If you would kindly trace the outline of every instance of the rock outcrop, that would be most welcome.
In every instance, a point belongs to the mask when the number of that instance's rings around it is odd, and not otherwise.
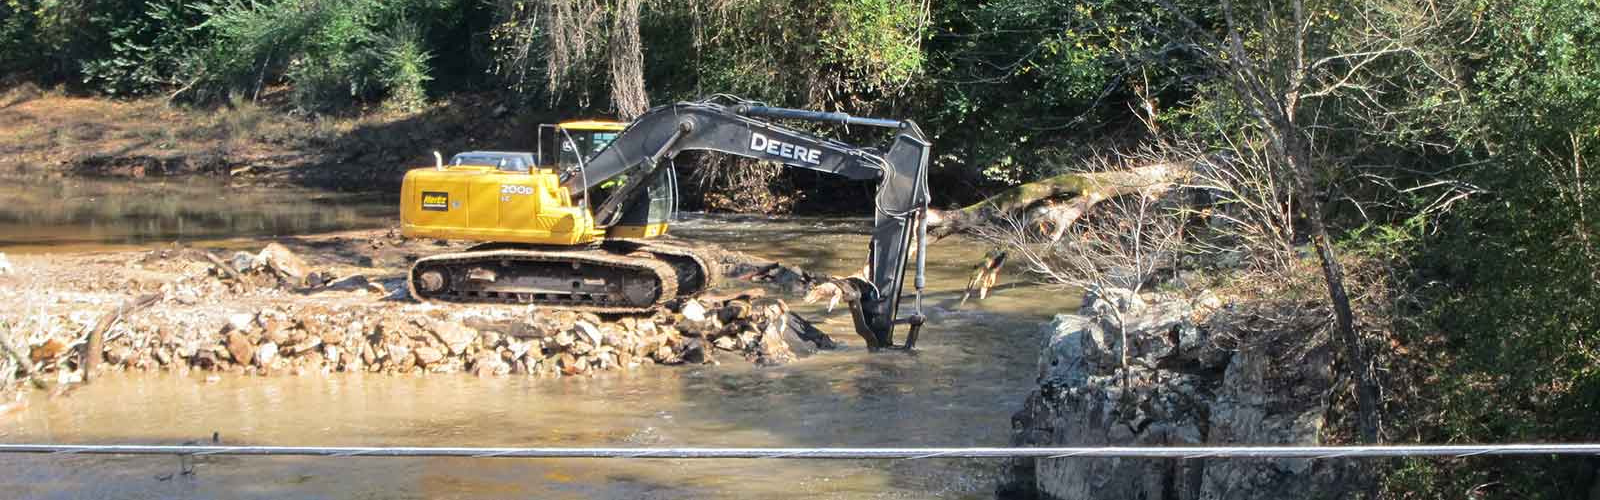
[[[1224,307],[1209,293],[1194,301],[1169,298],[1147,302],[1124,292],[1087,296],[1079,315],[1058,315],[1048,326],[1039,363],[1039,388],[1028,396],[1024,408],[1012,418],[1014,446],[1159,446],[1314,445],[1321,443],[1335,381],[1333,351],[1323,336],[1325,317],[1302,313],[1268,314],[1238,306]],[[1062,459],[1015,460],[1005,466],[998,492],[1001,498],[1235,499],[1338,497],[1350,487],[1339,463],[1298,459]]]

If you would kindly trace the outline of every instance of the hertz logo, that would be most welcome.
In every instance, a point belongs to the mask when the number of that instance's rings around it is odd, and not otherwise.
[[[436,211],[448,211],[449,207],[449,197],[447,192],[422,192],[421,207],[423,210]]]

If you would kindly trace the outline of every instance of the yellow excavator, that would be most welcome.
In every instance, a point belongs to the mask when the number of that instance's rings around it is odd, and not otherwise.
[[[472,151],[456,154],[447,162],[436,153],[436,165],[407,171],[403,181],[401,204],[402,231],[405,236],[482,242],[463,251],[418,258],[407,275],[411,296],[420,301],[527,304],[611,314],[644,312],[679,297],[690,296],[715,286],[719,273],[714,260],[692,246],[664,236],[677,208],[677,178],[668,162],[682,150],[712,151],[847,176],[853,179],[877,181],[876,207],[865,275],[837,281],[858,331],[871,349],[912,348],[925,317],[921,311],[928,200],[926,171],[931,145],[914,122],[774,107],[728,97],[656,107],[631,122],[581,121],[541,126],[537,152]],[[884,148],[863,148],[778,125],[776,119],[891,128],[893,135]],[[907,266],[915,256],[913,314],[898,317]],[[894,343],[895,325],[911,325],[904,344]]]

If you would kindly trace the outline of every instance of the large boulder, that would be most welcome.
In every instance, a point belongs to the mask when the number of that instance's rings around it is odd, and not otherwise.
[[[1215,309],[1212,296],[1202,305],[1174,296],[1150,301],[1120,290],[1087,295],[1078,315],[1058,315],[1047,325],[1038,367],[1039,385],[1013,419],[1014,446],[1134,446],[1319,445],[1334,383],[1331,351],[1316,333],[1317,323],[1256,325],[1254,315],[1231,315]],[[1003,468],[999,491],[1002,498],[1256,499],[1296,497],[1311,491],[1335,491],[1338,471],[1322,462],[1298,460],[1170,459],[1062,459],[1012,460]],[[1196,323],[1196,304],[1205,312],[1205,323]]]
[[[298,283],[311,273],[311,268],[301,257],[279,243],[274,242],[269,244],[258,253],[254,263],[255,267],[263,267],[273,270],[294,283]]]
[[[416,349],[415,352],[418,363],[424,366],[432,365],[442,360],[445,356],[436,348],[424,346]]]
[[[432,329],[434,334],[449,350],[451,355],[459,355],[465,352],[470,345],[480,337],[478,331],[455,322],[442,320],[433,322]]]

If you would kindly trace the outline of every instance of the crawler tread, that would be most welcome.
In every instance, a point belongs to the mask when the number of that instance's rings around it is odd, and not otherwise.
[[[652,257],[617,253],[603,248],[580,250],[544,250],[533,248],[511,248],[497,246],[492,249],[469,249],[465,251],[424,257],[413,263],[407,275],[407,284],[411,297],[419,302],[436,301],[463,303],[487,303],[532,304],[568,310],[609,314],[647,312],[678,296],[678,278],[671,264]],[[504,261],[545,262],[565,263],[578,262],[593,268],[608,268],[626,273],[636,273],[653,277],[659,288],[654,300],[648,303],[624,304],[598,299],[591,294],[563,294],[496,292],[486,295],[474,291],[472,296],[458,290],[432,294],[421,294],[416,285],[419,270],[430,267],[454,267]]]

